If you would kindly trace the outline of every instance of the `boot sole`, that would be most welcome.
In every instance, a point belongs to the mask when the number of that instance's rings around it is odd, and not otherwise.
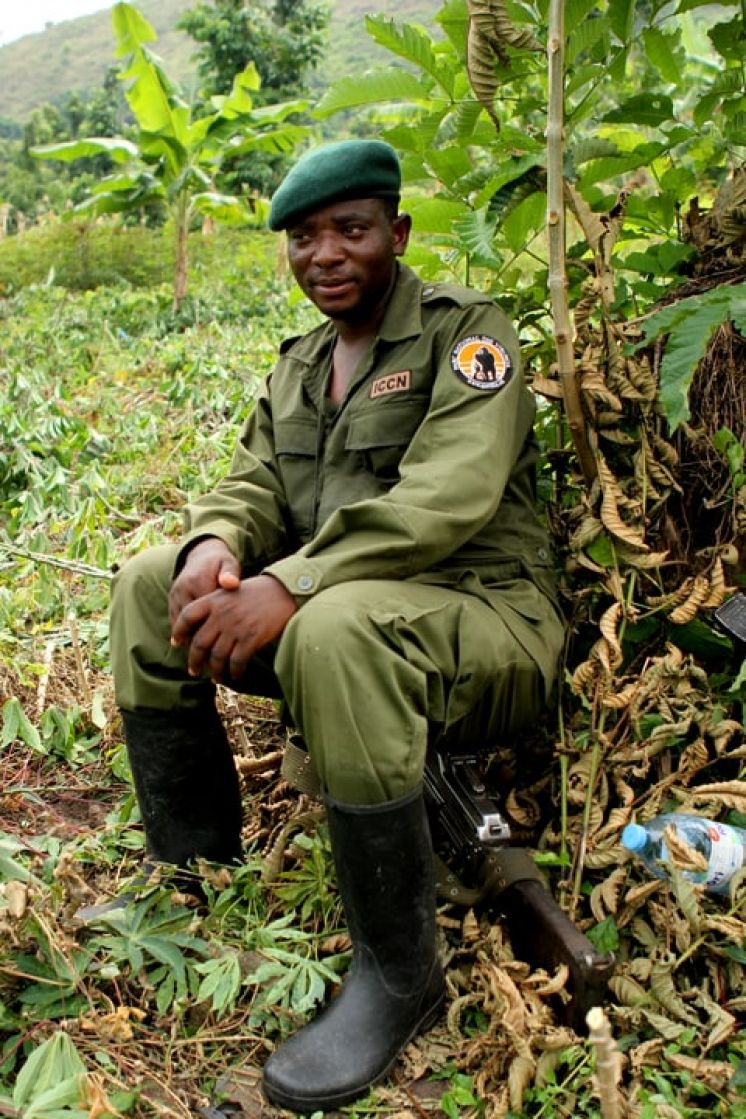
[[[262,1086],[265,1096],[275,1105],[300,1114],[307,1114],[317,1111],[333,1111],[357,1099],[372,1087],[384,1079],[396,1063],[404,1049],[415,1037],[429,1029],[439,1018],[446,999],[445,989],[438,1000],[415,1026],[387,1065],[372,1080],[367,1080],[358,1086],[333,1095],[309,1099],[285,1093],[282,1089],[277,1090],[269,1086],[264,1079]]]

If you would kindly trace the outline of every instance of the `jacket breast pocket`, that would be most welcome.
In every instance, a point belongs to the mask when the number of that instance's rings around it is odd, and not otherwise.
[[[295,418],[276,421],[274,435],[278,467],[294,527],[297,533],[304,538],[308,536],[312,528],[314,512],[315,467],[318,435],[315,420]]]
[[[399,478],[399,464],[426,413],[429,401],[427,395],[417,395],[401,400],[382,402],[362,410],[350,419],[345,448],[359,455],[367,469],[383,482],[394,484]]]

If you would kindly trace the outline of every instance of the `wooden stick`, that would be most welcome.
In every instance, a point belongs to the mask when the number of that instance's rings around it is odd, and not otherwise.
[[[53,638],[46,642],[43,661],[43,671],[39,679],[37,691],[36,713],[37,719],[41,718],[46,706],[46,697],[51,671],[52,663],[56,646],[56,639]]]
[[[618,1085],[620,1076],[620,1055],[616,1049],[611,1032],[610,1024],[602,1007],[591,1007],[586,1016],[586,1022],[589,1028],[589,1038],[596,1054],[596,1078],[602,1119],[620,1119],[621,1113]]]
[[[58,557],[25,549],[0,541],[0,551],[4,551],[9,554],[32,560],[32,561],[60,568],[83,575],[110,580],[115,576],[113,572],[83,563],[62,559]]]
[[[90,712],[92,705],[92,695],[80,645],[77,618],[74,612],[69,612],[68,621],[70,629],[71,642],[74,654],[79,684],[82,695],[84,708]]]

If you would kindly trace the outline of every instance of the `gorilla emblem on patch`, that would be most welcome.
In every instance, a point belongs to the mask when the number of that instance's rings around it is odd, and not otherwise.
[[[497,340],[489,336],[473,335],[460,340],[453,349],[451,356],[452,369],[462,381],[474,388],[485,391],[495,391],[505,387],[512,375],[512,366],[509,354]]]

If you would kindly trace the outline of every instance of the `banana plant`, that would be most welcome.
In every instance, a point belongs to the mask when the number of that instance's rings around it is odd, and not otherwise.
[[[186,296],[188,281],[188,232],[195,212],[227,224],[246,224],[264,211],[260,200],[253,200],[250,206],[238,196],[221,194],[214,184],[225,157],[255,151],[282,153],[292,151],[309,129],[288,119],[308,106],[301,100],[254,108],[251,95],[261,84],[253,61],[235,76],[230,94],[212,97],[206,105],[195,108],[186,103],[178,86],[172,82],[147,44],[158,38],[152,26],[138,10],[127,2],[118,2],[111,11],[118,58],[126,60],[120,76],[135,124],[134,137],[89,137],[35,147],[31,152],[36,158],[70,161],[105,152],[116,165],[115,172],[95,184],[74,212],[100,214],[137,211],[154,202],[164,204],[175,231],[174,308],[178,309]]]

